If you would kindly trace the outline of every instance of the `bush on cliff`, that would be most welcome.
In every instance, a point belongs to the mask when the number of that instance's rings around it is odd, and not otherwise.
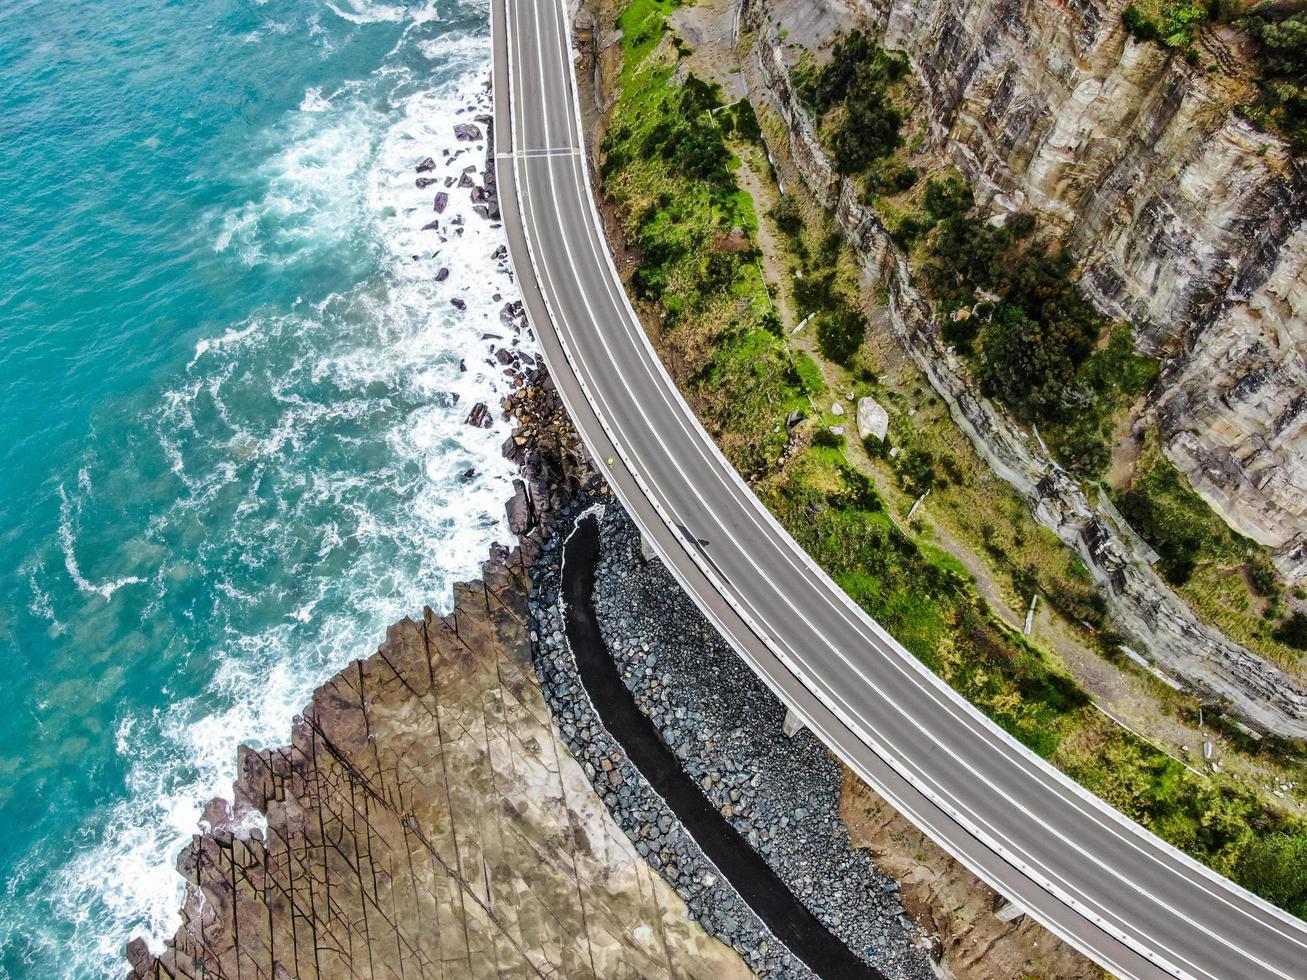
[[[846,307],[820,316],[817,323],[817,340],[823,355],[829,359],[844,365],[849,365],[860,349],[866,333],[867,323],[862,313],[855,308]]]
[[[1263,76],[1258,83],[1263,103],[1250,112],[1256,119],[1283,132],[1297,153],[1307,152],[1307,10],[1278,21],[1265,17],[1252,17],[1246,22],[1249,33],[1258,43]]]
[[[828,138],[836,169],[844,175],[861,174],[877,161],[890,155],[901,143],[900,131],[904,116],[891,100],[887,89],[906,75],[909,67],[905,56],[886,52],[871,36],[856,29],[835,45],[830,62],[820,69],[810,69],[800,73],[798,88],[800,96],[821,117],[838,110],[829,127]]]
[[[1002,227],[989,224],[977,212],[972,194],[959,175],[929,181],[923,196],[923,214],[930,230],[921,272],[945,339],[973,363],[985,394],[996,399],[1021,420],[1043,428],[1052,449],[1069,469],[1092,478],[1101,472],[1109,462],[1112,428],[1117,413],[1152,383],[1156,363],[1134,354],[1132,335],[1127,323],[1112,328],[1107,346],[1097,346],[1109,324],[1078,291],[1071,257],[1052,244],[1029,241],[1035,225],[1030,215],[1009,215]]]

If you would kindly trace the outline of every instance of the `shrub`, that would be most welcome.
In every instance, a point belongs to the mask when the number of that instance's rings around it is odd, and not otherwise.
[[[1081,349],[1093,342],[1075,321],[1058,317],[1031,319],[1020,305],[1002,303],[982,339],[980,370],[982,389],[989,396],[996,397],[1023,419],[1033,421],[1056,416],[1063,408]]]
[[[832,448],[838,448],[843,446],[845,441],[845,437],[832,431],[829,427],[822,426],[815,431],[812,439],[813,445]]]
[[[906,58],[901,55],[890,55],[862,30],[855,30],[835,45],[831,61],[823,69],[800,72],[798,87],[800,96],[821,116],[840,105],[844,111],[829,138],[836,169],[843,174],[859,174],[876,161],[891,154],[901,143],[900,131],[903,115],[890,99],[886,89],[904,76],[908,68]]]
[[[957,174],[952,174],[944,179],[931,179],[927,184],[923,199],[923,208],[933,223],[943,220],[962,216],[972,208],[975,204],[973,193],[962,177]]]
[[[1009,233],[1016,239],[1023,239],[1032,234],[1036,227],[1036,220],[1033,215],[1025,212],[1016,212],[1009,216],[1004,226]]]
[[[1277,627],[1274,635],[1277,640],[1296,649],[1307,651],[1307,615],[1300,611],[1296,611]]]
[[[849,364],[860,349],[866,332],[867,324],[865,318],[860,311],[850,308],[846,308],[821,315],[818,319],[817,328],[817,337],[819,346],[824,356],[841,364]]]
[[[1123,11],[1122,18],[1123,25],[1129,34],[1137,40],[1143,42],[1158,40],[1158,33],[1156,25],[1149,19],[1132,3]]]
[[[1259,84],[1263,105],[1253,112],[1254,116],[1282,131],[1298,153],[1307,152],[1307,10],[1278,21],[1263,17],[1252,17],[1247,22],[1249,33],[1258,43],[1263,76]]]
[[[1253,841],[1242,854],[1236,869],[1237,880],[1244,886],[1271,902],[1301,917],[1307,917],[1307,834],[1300,829],[1297,833],[1277,832]]]
[[[1197,564],[1202,542],[1194,532],[1194,526],[1183,509],[1167,505],[1158,495],[1136,487],[1126,492],[1119,501],[1119,509],[1128,522],[1159,554],[1158,567],[1163,576],[1174,585],[1182,585],[1188,582]]]
[[[926,450],[914,448],[901,453],[896,461],[895,470],[900,483],[906,491],[918,497],[932,488],[936,481],[935,462],[933,454]]]

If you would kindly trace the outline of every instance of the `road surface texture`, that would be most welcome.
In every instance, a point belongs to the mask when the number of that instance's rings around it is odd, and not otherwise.
[[[1000,893],[1112,972],[1124,977],[1307,978],[1307,926],[1188,858],[1080,788],[983,717],[862,612],[775,522],[718,450],[674,387],[630,306],[600,231],[584,156],[569,26],[560,0],[492,0],[496,169],[509,246],[530,321],[577,428],[650,546],[747,663],[838,756],[915,824]]]

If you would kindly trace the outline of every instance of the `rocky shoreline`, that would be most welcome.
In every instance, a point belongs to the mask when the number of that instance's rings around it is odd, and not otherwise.
[[[160,953],[136,938],[126,948],[131,977],[430,975],[590,976],[805,977],[814,975],[761,922],[603,729],[580,684],[563,631],[559,591],[563,537],[584,508],[604,502],[604,548],[594,595],[597,620],[637,703],[708,800],[833,934],[889,977],[934,978],[940,958],[967,945],[967,978],[1009,976],[1038,949],[1079,977],[1075,956],[1032,924],[999,923],[986,896],[960,920],[961,901],[932,885],[913,888],[912,913],[950,941],[929,937],[905,910],[898,884],[879,870],[842,821],[850,777],[809,734],[782,735],[783,708],[714,633],[658,563],[638,556],[639,537],[595,474],[544,368],[516,342],[530,333],[520,305],[509,301],[500,313],[504,332],[487,363],[512,381],[514,393],[497,407],[517,425],[502,451],[520,470],[506,510],[518,547],[493,546],[480,581],[456,585],[453,612],[397,622],[373,657],[353,663],[317,690],[283,748],[241,751],[232,802],[213,800],[177,866],[187,881],[181,928]],[[493,176],[454,182],[475,195],[483,220],[496,219]],[[968,895],[988,893],[940,852],[931,856]],[[481,426],[494,408],[480,403],[469,407],[466,423]],[[437,167],[426,159],[417,168],[421,181]],[[482,138],[469,127],[459,135],[467,143]]]

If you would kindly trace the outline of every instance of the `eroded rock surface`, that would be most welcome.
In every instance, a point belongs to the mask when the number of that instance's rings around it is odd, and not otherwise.
[[[1083,287],[1107,314],[1132,320],[1144,351],[1168,358],[1161,382],[1160,415],[1169,455],[1236,529],[1267,545],[1289,549],[1304,530],[1307,499],[1307,174],[1280,138],[1255,129],[1234,110],[1256,97],[1244,71],[1246,41],[1228,28],[1204,28],[1198,33],[1195,64],[1155,44],[1134,42],[1121,26],[1126,0],[838,0],[772,0],[770,6],[793,38],[817,47],[839,29],[865,25],[910,57],[921,84],[931,150],[966,174],[980,201],[995,213],[1025,210],[1060,232],[1084,269]],[[1287,576],[1303,572],[1286,554],[1279,565]]]
[[[649,867],[614,823],[556,733],[530,666],[524,563],[515,555],[486,565],[484,582],[458,586],[453,615],[400,621],[374,656],[351,665],[318,690],[283,749],[241,752],[234,809],[218,801],[205,814],[211,825],[182,855],[178,866],[189,881],[183,925],[165,953],[155,959],[138,939],[129,950],[134,977],[326,978],[642,977],[671,975],[717,979],[750,975],[736,953],[703,933],[678,896]]]

